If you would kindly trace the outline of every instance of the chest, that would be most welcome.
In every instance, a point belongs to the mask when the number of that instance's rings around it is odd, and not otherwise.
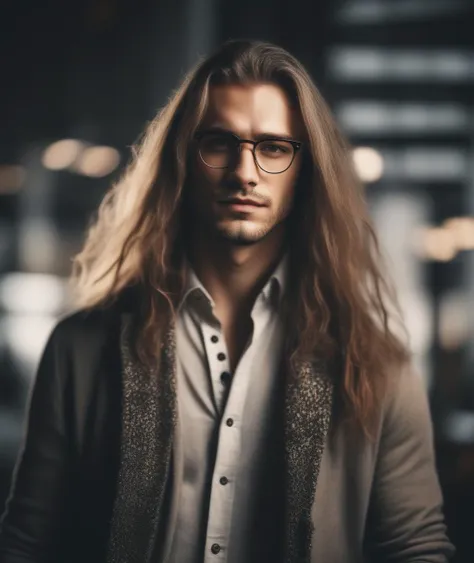
[[[223,337],[227,350],[229,361],[230,372],[234,374],[239,361],[242,356],[244,351],[252,336],[253,330],[253,322],[250,316],[247,316],[241,319],[226,319],[221,325],[221,329]]]
[[[180,403],[185,404],[188,412],[192,409],[207,413],[206,416],[217,417],[223,415],[225,405],[229,402],[247,418],[251,417],[255,408],[263,408],[271,395],[280,370],[284,331],[281,319],[275,314],[270,314],[238,319],[228,317],[219,322],[199,318],[188,313],[180,316],[176,328],[177,380],[178,399]]]

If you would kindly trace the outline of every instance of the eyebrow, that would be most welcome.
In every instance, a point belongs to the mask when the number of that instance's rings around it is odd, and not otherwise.
[[[263,132],[254,136],[253,140],[257,141],[273,139],[279,139],[283,140],[294,141],[295,139],[294,137],[287,134],[282,133],[270,132]],[[201,131],[207,133],[219,133],[232,134],[240,138],[245,138],[234,131],[221,126],[212,126],[207,128],[202,129]]]

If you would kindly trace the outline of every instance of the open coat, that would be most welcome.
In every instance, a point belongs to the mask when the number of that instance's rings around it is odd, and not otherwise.
[[[46,347],[30,397],[27,427],[0,533],[0,563],[148,563],[166,561],[179,501],[179,487],[171,487],[173,474],[179,471],[181,445],[177,430],[174,331],[170,328],[163,351],[160,373],[149,373],[130,355],[127,312],[115,306],[108,310],[77,313],[61,321],[53,332]],[[434,464],[431,423],[426,396],[420,380],[408,369],[401,373],[382,405],[375,441],[355,440],[341,427],[331,431],[334,395],[333,378],[319,361],[301,364],[296,376],[286,385],[283,413],[286,485],[286,528],[281,561],[288,563],[426,562],[439,563],[449,560],[454,550],[447,537],[442,512],[442,500]]]

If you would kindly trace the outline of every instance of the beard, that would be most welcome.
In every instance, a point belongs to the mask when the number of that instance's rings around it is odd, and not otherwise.
[[[271,231],[263,232],[257,236],[258,235],[253,235],[251,238],[244,233],[231,233],[224,231],[219,231],[220,239],[224,240],[234,246],[241,247],[249,247],[254,245],[261,241],[269,235]]]
[[[262,224],[256,224],[250,220],[248,214],[244,212],[236,212],[232,219],[218,222],[209,221],[207,230],[211,236],[229,244],[242,247],[255,245],[270,236],[277,229],[284,228],[287,218],[289,215],[292,207],[292,203],[288,202]]]
[[[237,221],[231,225],[216,225],[213,230],[214,232],[214,236],[235,246],[251,246],[258,243],[270,235],[282,222],[282,221],[271,223],[267,226],[261,226],[259,229],[246,224],[245,218],[243,216],[241,221]]]

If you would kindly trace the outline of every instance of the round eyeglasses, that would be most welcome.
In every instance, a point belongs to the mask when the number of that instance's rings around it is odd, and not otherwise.
[[[204,164],[211,168],[224,169],[236,165],[241,149],[241,143],[249,143],[253,145],[252,151],[256,165],[265,172],[272,174],[284,173],[292,164],[297,152],[303,144],[297,141],[278,138],[268,138],[258,141],[243,139],[232,133],[204,131],[195,134],[195,138],[198,143],[198,152]]]

